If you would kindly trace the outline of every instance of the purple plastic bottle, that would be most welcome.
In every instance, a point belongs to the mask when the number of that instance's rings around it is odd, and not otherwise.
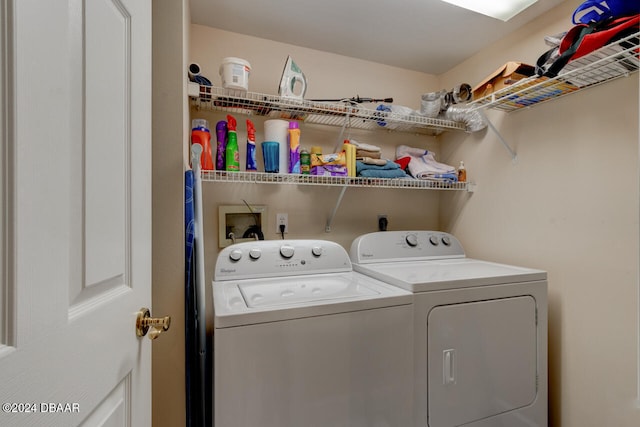
[[[216,125],[217,148],[216,165],[216,170],[226,170],[226,157],[227,129],[227,121],[219,121]]]

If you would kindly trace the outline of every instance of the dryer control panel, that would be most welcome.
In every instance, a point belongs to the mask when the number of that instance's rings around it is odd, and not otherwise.
[[[381,262],[457,258],[465,257],[465,253],[459,241],[452,235],[448,233],[435,231],[387,231],[366,234],[359,237],[353,242],[350,251],[351,262],[361,264],[376,262]]]
[[[219,253],[214,273],[214,281],[297,275],[344,272],[352,271],[352,266],[348,254],[344,248],[335,242],[320,240],[269,240],[261,241],[244,242],[229,246]]]

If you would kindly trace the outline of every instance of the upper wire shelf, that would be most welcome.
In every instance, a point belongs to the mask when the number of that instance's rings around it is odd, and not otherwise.
[[[637,72],[640,67],[638,51],[640,31],[616,42],[605,46],[589,54],[569,62],[561,71],[559,75],[553,78],[543,77],[530,77],[519,81],[490,95],[475,100],[469,105],[475,110],[482,108],[493,108],[508,112],[519,110],[591,87]]]
[[[240,171],[236,172],[212,170],[208,171],[202,170],[201,175],[203,181],[216,182],[249,183],[274,184],[291,184],[349,187],[393,188],[400,189],[449,190],[462,190],[473,191],[473,184],[465,182],[451,182],[424,180],[409,178],[376,178],[354,177],[336,177],[295,174],[281,174],[258,172],[246,172]]]
[[[189,88],[190,105],[198,109],[227,112],[248,115],[264,116],[277,119],[298,120],[309,123],[333,126],[348,126],[352,128],[370,130],[389,130],[431,135],[437,135],[446,130],[467,131],[466,124],[444,119],[432,118],[416,115],[402,115],[397,113],[374,110],[364,107],[360,104],[351,104],[347,102],[325,102],[291,99],[279,96],[225,89],[213,86],[203,86],[189,81]]]

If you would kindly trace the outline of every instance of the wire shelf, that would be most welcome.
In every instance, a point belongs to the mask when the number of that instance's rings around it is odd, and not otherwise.
[[[422,180],[410,178],[376,178],[354,177],[335,177],[294,174],[281,174],[258,172],[235,172],[215,170],[211,171],[201,171],[202,181],[211,182],[277,184],[289,184],[304,185],[350,187],[392,188],[399,189],[449,190],[464,190],[471,191],[473,183],[457,182],[453,183],[440,181]]]
[[[474,111],[480,108],[493,108],[508,112],[519,110],[591,87],[637,72],[640,67],[638,50],[640,31],[611,44],[605,46],[589,54],[569,62],[555,78],[540,77],[530,77],[517,82],[492,94],[473,101],[470,105]]]
[[[346,125],[353,128],[369,130],[389,130],[431,135],[437,135],[446,130],[467,131],[466,124],[444,119],[423,117],[418,115],[402,115],[397,113],[374,110],[364,107],[360,104],[351,104],[347,102],[324,102],[292,99],[271,95],[225,89],[213,86],[203,86],[189,81],[189,93],[191,106],[197,109],[217,111],[247,115],[265,116],[270,118],[302,121],[306,123],[312,123],[333,126],[342,126]]]

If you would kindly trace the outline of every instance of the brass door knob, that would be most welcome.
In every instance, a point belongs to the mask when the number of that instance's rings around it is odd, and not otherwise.
[[[170,316],[166,316],[161,318],[151,318],[150,309],[142,307],[138,313],[136,323],[136,334],[139,338],[145,336],[149,331],[149,339],[154,340],[163,332],[168,330],[170,326],[171,320]]]

